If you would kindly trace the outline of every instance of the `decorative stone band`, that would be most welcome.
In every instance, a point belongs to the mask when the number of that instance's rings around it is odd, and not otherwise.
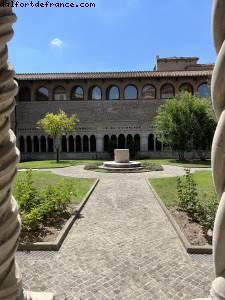
[[[212,147],[212,163],[214,182],[217,194],[220,201],[219,207],[218,209],[214,226],[213,243],[213,253],[214,257],[216,278],[212,284],[211,295],[212,299],[220,300],[225,298],[225,192],[225,118],[225,42],[225,0],[213,0],[213,30],[215,46],[218,56],[212,78],[212,100],[215,113],[218,120],[218,124],[216,130]]]
[[[18,269],[15,262],[15,253],[17,246],[17,242],[20,231],[20,219],[18,215],[18,211],[16,202],[11,193],[12,184],[16,174],[16,166],[19,159],[19,152],[16,146],[16,139],[13,133],[10,129],[10,115],[14,108],[15,102],[14,98],[17,93],[17,85],[13,78],[14,77],[14,73],[7,63],[8,56],[7,43],[11,38],[13,34],[12,25],[15,21],[16,17],[12,12],[12,8],[1,8],[0,13],[0,300],[10,300],[19,299],[21,296],[21,282]]]

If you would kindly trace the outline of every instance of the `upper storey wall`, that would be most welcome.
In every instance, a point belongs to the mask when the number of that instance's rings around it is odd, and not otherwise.
[[[156,71],[182,71],[186,70],[189,66],[193,65],[197,65],[198,58],[182,58],[170,58],[172,59],[164,58],[157,58],[156,65]]]

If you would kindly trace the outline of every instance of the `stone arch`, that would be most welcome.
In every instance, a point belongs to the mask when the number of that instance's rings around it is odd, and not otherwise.
[[[32,152],[32,140],[31,136],[27,136],[26,139],[27,148],[27,152],[30,153]]]
[[[136,151],[140,151],[140,136],[141,135],[137,134],[134,136],[134,140]]]
[[[71,100],[73,101],[77,101],[84,100],[84,89],[80,86],[75,86],[71,91]]]
[[[152,100],[156,99],[156,89],[154,85],[150,84],[146,84],[142,89],[142,99],[145,100]]]
[[[45,136],[41,136],[40,143],[40,147],[41,151],[39,152],[46,152],[47,148],[46,150],[46,140]]]
[[[156,151],[160,152],[161,150],[162,152],[162,144],[158,139],[156,136]]]
[[[50,137],[49,136],[47,140],[48,146],[48,152],[54,152],[54,146],[53,139]]]
[[[43,86],[39,87],[36,91],[36,101],[48,101],[49,99],[49,92],[47,87]]]
[[[201,83],[198,87],[197,92],[198,96],[203,97],[209,97],[211,96],[210,85],[206,82]]]
[[[118,138],[118,148],[121,149],[125,149],[126,143],[125,135],[124,134],[120,134]]]
[[[91,100],[95,100],[97,101],[102,100],[102,91],[100,87],[96,85],[97,86],[92,86],[89,90],[88,97],[89,95],[88,99]]]
[[[148,139],[148,151],[154,151],[154,134],[149,134]]]
[[[69,152],[75,152],[74,142],[74,138],[71,134],[69,137],[68,143],[69,141]]]
[[[136,85],[132,84],[128,85],[127,85],[124,90],[124,99],[127,100],[137,100],[138,98],[138,89]]]
[[[106,97],[107,100],[119,100],[120,98],[120,92],[119,87],[115,85],[111,85],[111,86],[107,88]]]
[[[39,140],[38,136],[34,136],[33,141],[33,146],[34,152],[39,152]]]
[[[194,90],[192,84],[185,82],[181,84],[179,88],[179,92],[185,91],[190,93],[193,94],[194,92],[193,93]]]
[[[83,152],[89,152],[89,139],[87,135],[84,135],[83,138]]]
[[[126,147],[129,148],[130,148],[133,142],[133,136],[130,134],[128,134],[126,138]]]
[[[61,142],[61,146],[62,152],[66,153],[67,151],[67,138],[64,134],[64,136],[62,136]]]
[[[53,97],[54,101],[63,101],[67,100],[67,96],[66,89],[62,86],[58,86],[54,89],[53,93]]]
[[[81,136],[79,135],[77,135],[76,138],[76,152],[81,152],[82,150]]]
[[[18,96],[18,101],[30,102],[31,100],[31,95],[30,88],[26,87],[22,87],[19,91]]]
[[[23,153],[25,152],[25,141],[23,136],[20,136],[19,140],[19,144],[20,152]]]
[[[114,148],[117,148],[118,147],[118,143],[117,136],[116,135],[112,135],[111,138],[111,143]]]
[[[169,99],[175,97],[175,89],[173,85],[169,83],[167,83],[163,85],[162,86],[160,90],[160,98],[163,99]]]
[[[90,140],[90,152],[96,152],[96,139],[94,135],[91,135]]]
[[[105,135],[104,138],[104,150],[106,153],[109,149],[109,143],[110,139],[108,135]]]

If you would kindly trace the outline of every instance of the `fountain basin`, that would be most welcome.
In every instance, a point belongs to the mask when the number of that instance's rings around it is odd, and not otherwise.
[[[107,170],[124,171],[128,170],[131,171],[139,170],[143,169],[140,162],[133,161],[129,161],[129,149],[115,149],[114,152],[115,161],[104,162],[102,166],[100,167],[99,168]]]

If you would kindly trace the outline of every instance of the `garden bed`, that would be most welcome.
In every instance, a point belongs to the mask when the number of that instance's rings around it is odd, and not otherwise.
[[[180,204],[178,199],[177,186],[177,177],[155,179],[151,179],[150,182],[158,196],[163,205],[167,211],[165,211],[172,223],[176,222],[185,237],[190,244],[195,247],[211,247],[212,241],[212,229],[210,225],[212,224],[212,220],[214,220],[215,208],[215,196],[213,184],[211,171],[198,171],[193,174],[193,178],[196,183],[197,192],[200,205],[203,211],[202,218],[196,218],[190,213],[183,209]]]
[[[178,224],[181,230],[184,234],[187,239],[190,243],[191,245],[198,246],[207,246],[212,244],[212,236],[208,235],[205,234],[201,225],[196,222],[193,222],[185,211],[183,211],[178,208],[170,208],[169,210],[171,214],[175,220]]]
[[[17,175],[17,180],[14,189],[14,194],[15,194],[19,204],[22,221],[22,228],[20,238],[20,245],[19,249],[26,250],[29,248],[33,250],[57,250],[63,241],[69,230],[80,213],[85,204],[95,187],[98,181],[93,179],[85,179],[66,177],[53,174],[50,172],[40,172],[38,171],[33,173],[27,172],[19,172]]]

